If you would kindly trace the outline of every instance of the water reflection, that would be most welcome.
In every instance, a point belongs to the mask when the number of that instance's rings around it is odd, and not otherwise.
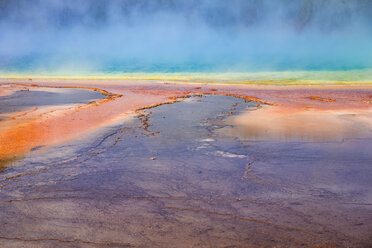
[[[37,88],[37,90],[30,88],[22,87],[23,89],[17,91],[10,95],[0,96],[0,114],[15,112],[42,106],[51,106],[71,104],[87,103],[93,100],[102,98],[104,96],[99,92],[82,89],[74,89],[52,88]]]
[[[227,127],[220,131],[227,135],[238,136],[250,140],[268,140],[291,141],[341,141],[348,138],[361,138],[372,137],[372,113],[368,111],[342,110],[332,110],[332,111],[309,109],[288,109],[275,106],[269,106],[253,111],[249,111],[239,116],[230,118],[229,123],[234,127]]]

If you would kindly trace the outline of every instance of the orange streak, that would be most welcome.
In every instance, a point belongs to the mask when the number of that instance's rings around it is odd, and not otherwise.
[[[317,100],[327,102],[336,102],[336,100],[328,98],[324,98],[315,96],[310,96],[310,99],[315,100]]]
[[[274,117],[268,122],[272,127],[276,121],[298,113],[305,116],[305,120],[311,119],[311,115],[322,116],[331,111],[352,112],[357,109],[361,113],[366,113],[371,110],[371,105],[365,99],[370,99],[372,88],[367,86],[355,87],[338,86],[330,87],[319,87],[313,86],[299,87],[279,87],[232,85],[178,84],[152,83],[144,81],[103,81],[95,85],[91,82],[74,81],[74,86],[68,85],[71,81],[61,80],[55,80],[51,83],[47,81],[41,81],[32,85],[26,81],[17,82],[18,86],[29,87],[79,88],[99,91],[107,97],[93,103],[65,109],[55,109],[51,111],[40,113],[41,110],[29,113],[25,116],[21,116],[14,120],[0,122],[0,158],[7,158],[23,154],[34,147],[60,144],[95,130],[100,127],[111,124],[115,121],[140,108],[153,107],[164,103],[176,101],[178,97],[183,97],[193,94],[203,94],[224,95],[242,98],[248,101],[252,100],[264,104],[272,105],[269,110],[265,107],[256,111],[257,114],[261,113],[261,117]],[[252,119],[257,127],[261,126],[260,118]],[[335,101],[324,101],[318,99],[330,99]],[[293,125],[301,125],[300,124],[293,120]],[[316,96],[317,102],[311,96]],[[303,110],[310,114],[303,114]],[[370,123],[367,117],[366,124]]]

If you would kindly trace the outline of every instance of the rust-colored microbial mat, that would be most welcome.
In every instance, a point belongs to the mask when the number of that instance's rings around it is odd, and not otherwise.
[[[103,81],[35,80],[31,83],[6,81],[1,88],[2,99],[22,93],[23,100],[38,93],[40,98],[1,114],[0,129],[2,165],[0,177],[0,247],[369,247],[372,243],[372,188],[371,87],[363,86],[302,87],[187,84],[179,84],[142,81]],[[41,104],[43,98],[61,94],[70,95],[70,101]],[[77,100],[72,97],[75,93],[84,97]]]

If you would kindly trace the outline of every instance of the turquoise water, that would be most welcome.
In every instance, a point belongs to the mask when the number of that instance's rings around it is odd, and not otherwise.
[[[169,62],[153,61],[149,61],[138,59],[106,61],[100,61],[96,63],[88,62],[88,60],[79,60],[77,59],[73,62],[57,64],[49,63],[49,58],[45,58],[37,56],[27,56],[16,60],[4,62],[0,61],[0,72],[7,73],[24,73],[49,74],[93,74],[97,73],[110,74],[135,73],[229,73],[247,73],[269,71],[273,72],[294,71],[344,71],[367,70],[372,68],[372,65],[353,62],[321,60],[315,61],[304,61],[299,65],[298,60],[294,60],[283,58],[274,65],[270,65],[269,61],[259,58],[253,63],[246,61],[241,61],[240,57],[221,59],[217,57],[215,61],[197,60]]]
[[[355,67],[350,69],[334,68],[327,69],[320,67],[294,69],[290,64],[284,65],[280,68],[259,69],[245,68],[241,66],[237,68],[229,68],[229,65],[197,62],[183,63],[142,63],[135,61],[108,63],[107,64],[93,67],[86,67],[77,65],[57,68],[45,67],[35,69],[33,59],[28,59],[16,64],[11,64],[0,67],[0,78],[25,77],[60,77],[83,78],[107,78],[130,79],[172,80],[177,81],[200,81],[212,83],[217,82],[229,83],[254,82],[258,82],[273,83],[277,82],[294,83],[364,83],[372,83],[372,69]]]

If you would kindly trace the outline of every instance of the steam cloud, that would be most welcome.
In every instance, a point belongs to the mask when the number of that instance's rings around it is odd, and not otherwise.
[[[335,70],[372,68],[372,1],[368,0],[186,0],[15,0],[0,0],[0,71],[41,71],[48,72],[69,71],[82,72],[91,71],[114,72],[151,71],[248,71],[271,70]]]

